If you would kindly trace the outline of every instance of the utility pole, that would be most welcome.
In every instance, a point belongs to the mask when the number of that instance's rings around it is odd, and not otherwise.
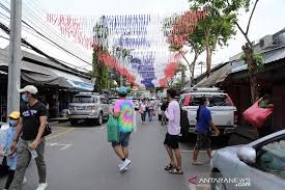
[[[9,113],[15,110],[19,110],[20,108],[20,96],[19,92],[21,79],[21,61],[22,57],[21,52],[21,40],[22,18],[22,0],[11,0],[11,5],[10,3],[11,8],[10,17],[10,36],[9,55],[8,64],[9,62],[8,69],[8,97],[7,95],[8,103],[8,108],[7,113]]]

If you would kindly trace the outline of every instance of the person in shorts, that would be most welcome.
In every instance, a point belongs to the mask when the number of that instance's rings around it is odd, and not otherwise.
[[[168,165],[165,168],[165,170],[172,174],[183,174],[181,152],[179,148],[179,136],[181,128],[180,125],[180,108],[179,104],[176,99],[175,101],[176,92],[174,89],[171,89],[167,90],[167,95],[169,102],[168,108],[166,109],[165,114],[168,119],[169,120],[167,133],[164,142],[164,144],[168,153],[170,161]],[[176,159],[176,164],[174,160],[174,159],[174,155]]]
[[[221,134],[213,122],[212,119],[210,110],[206,107],[209,105],[209,101],[206,97],[202,97],[201,100],[200,105],[197,111],[197,116],[196,118],[197,122],[196,129],[197,137],[196,144],[193,153],[193,160],[192,164],[194,165],[198,165],[202,164],[197,161],[197,160],[199,152],[202,148],[206,148],[209,158],[211,158],[211,138],[210,129],[213,128],[216,132],[217,135]]]
[[[134,128],[134,120],[135,108],[133,103],[131,100],[127,100],[126,97],[128,93],[128,89],[126,87],[122,86],[121,86],[118,91],[118,92],[120,99],[115,102],[113,116],[117,118],[118,120],[119,129],[120,133],[119,141],[117,142],[113,142],[112,145],[117,155],[121,160],[120,164],[119,162],[119,167],[120,171],[125,171],[131,163],[131,160],[128,159],[129,153],[128,147],[129,145],[130,136]]]

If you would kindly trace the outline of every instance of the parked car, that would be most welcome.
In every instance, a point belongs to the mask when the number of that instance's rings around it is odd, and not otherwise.
[[[105,119],[105,122],[108,118],[109,112],[109,105],[106,98],[102,95],[95,93],[87,93],[83,92],[78,94],[73,97],[72,103],[69,104],[69,108],[70,112],[69,118],[72,125],[76,125],[77,124],[79,120],[84,120],[88,122],[91,122],[97,125],[102,125]]]
[[[216,189],[233,190],[237,189],[250,190],[266,190],[270,189],[275,190],[283,190],[285,186],[285,129],[257,140],[246,145],[240,145],[223,148],[213,152],[211,162],[211,177],[213,178],[212,189]],[[232,179],[236,179],[240,182],[238,184],[232,183],[217,183],[217,179],[225,179],[223,178]]]
[[[231,134],[234,130],[236,128],[238,119],[237,110],[228,94],[221,91],[217,88],[195,88],[188,93],[182,94],[179,101],[181,107],[183,111],[187,113],[190,125],[189,132],[195,134],[196,118],[197,112],[199,105],[201,97],[206,97],[209,99],[210,103],[209,107],[208,107],[211,112],[212,117],[213,121],[220,131],[222,135]],[[211,135],[216,135],[213,131]]]
[[[0,123],[0,142],[2,142],[3,135],[6,133],[9,127],[8,124],[4,123]],[[4,175],[8,173],[8,167],[5,165],[1,165],[0,163],[0,176]],[[0,157],[0,161],[2,164],[3,157]]]

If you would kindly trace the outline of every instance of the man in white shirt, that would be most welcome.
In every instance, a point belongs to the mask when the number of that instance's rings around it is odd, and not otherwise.
[[[180,108],[179,103],[175,100],[176,92],[174,89],[170,89],[167,91],[167,95],[169,102],[168,108],[166,109],[165,114],[168,119],[168,131],[165,138],[164,144],[168,153],[170,160],[170,161],[169,165],[165,167],[165,170],[170,172],[172,174],[183,174],[183,172],[181,164],[181,152],[179,148],[179,136],[181,128],[180,125]],[[175,164],[174,158],[174,154],[176,159],[177,163]]]

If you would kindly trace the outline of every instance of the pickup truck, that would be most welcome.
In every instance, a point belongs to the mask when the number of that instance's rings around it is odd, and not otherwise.
[[[180,100],[180,106],[182,107],[182,111],[187,112],[188,117],[189,121],[190,127],[188,131],[190,133],[195,133],[196,119],[197,111],[199,107],[199,103],[201,98],[206,96],[209,100],[210,104],[207,108],[211,111],[212,119],[213,121],[220,131],[222,135],[231,134],[234,130],[237,125],[238,117],[237,110],[228,94],[221,91],[217,88],[196,88],[187,93],[181,95]],[[215,132],[212,131],[212,135],[215,136]]]

